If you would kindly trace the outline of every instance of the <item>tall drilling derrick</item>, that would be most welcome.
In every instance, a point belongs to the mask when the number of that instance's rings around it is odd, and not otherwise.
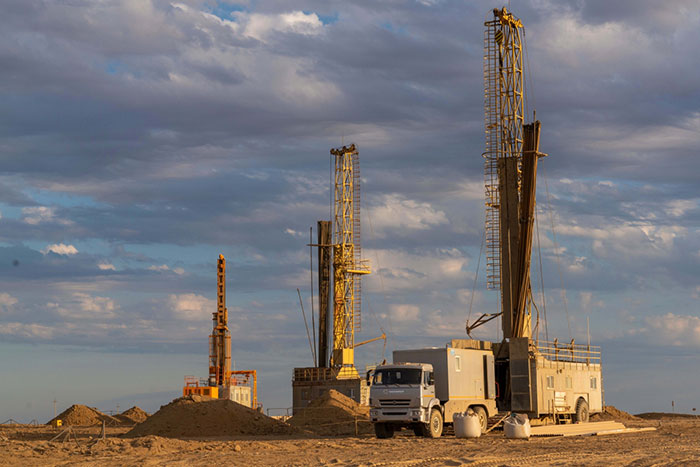
[[[217,267],[217,310],[213,314],[213,329],[209,339],[210,346],[209,363],[209,384],[212,386],[229,386],[231,360],[230,347],[231,336],[227,325],[228,319],[228,313],[226,305],[226,287],[225,280],[226,262],[223,255],[219,255]]]
[[[360,236],[360,187],[359,154],[355,144],[332,149],[330,153],[335,157],[334,223],[333,266],[334,271],[333,298],[334,307],[332,328],[333,336],[333,348],[331,356],[331,367],[337,370],[337,379],[358,378],[359,376],[354,365],[354,340],[355,332],[360,330],[361,290],[361,275],[370,273],[368,265],[361,259]]]
[[[544,155],[538,152],[540,122],[524,125],[523,23],[505,8],[493,10],[494,19],[485,23],[484,48],[485,121],[486,147],[483,155],[485,160],[485,197],[486,211],[485,224],[487,268],[487,283],[489,288],[500,289],[502,326],[504,338],[517,337],[531,337],[531,307],[530,258],[535,199],[535,181],[538,156]]]

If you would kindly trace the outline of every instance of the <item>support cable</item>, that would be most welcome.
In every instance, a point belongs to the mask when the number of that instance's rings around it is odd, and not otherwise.
[[[561,293],[567,320],[567,325],[570,339],[574,338],[572,336],[570,318],[568,310],[568,304],[561,266],[561,260],[559,252],[559,248],[556,236],[553,214],[553,210],[551,202],[550,193],[548,189],[548,184],[546,175],[543,169],[543,177],[545,184],[549,214],[551,226],[556,260],[561,286]]]
[[[476,288],[477,282],[480,266],[480,262],[482,254],[484,244],[485,240],[485,229],[482,235],[482,239],[480,247],[478,261],[471,294],[470,298],[469,311],[468,315],[467,322],[470,322],[471,318],[473,301]]]
[[[548,327],[546,307],[546,300],[544,283],[543,276],[543,270],[541,250],[539,228],[538,221],[538,217],[537,213],[538,209],[535,209],[535,225],[536,229],[537,249],[538,254],[541,292],[542,303],[544,323],[545,333],[545,340],[549,342],[548,331]]]

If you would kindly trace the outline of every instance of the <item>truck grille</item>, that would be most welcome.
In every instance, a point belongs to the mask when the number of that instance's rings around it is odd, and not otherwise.
[[[383,407],[406,407],[410,406],[410,399],[388,399],[386,400],[380,400],[380,406]]]

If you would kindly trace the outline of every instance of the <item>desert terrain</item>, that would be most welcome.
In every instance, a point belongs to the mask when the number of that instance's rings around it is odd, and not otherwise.
[[[602,419],[616,419],[629,427],[656,427],[654,431],[597,436],[539,437],[522,440],[506,440],[502,431],[495,430],[477,439],[458,439],[449,433],[436,440],[415,437],[411,431],[400,431],[393,439],[379,440],[369,433],[364,421],[359,422],[358,435],[320,434],[299,421],[287,424],[239,406],[207,405],[187,400],[175,400],[143,422],[132,426],[107,426],[103,437],[101,424],[88,427],[74,426],[57,428],[49,425],[4,425],[0,427],[0,465],[182,465],[244,465],[248,466],[279,465],[300,466],[313,465],[362,466],[396,465],[465,466],[637,466],[700,465],[700,419],[666,414],[646,414],[644,419],[613,410]],[[332,417],[334,423],[343,425],[343,414],[336,405]],[[260,433],[270,430],[277,434],[230,434],[236,432]],[[313,424],[323,424],[318,413],[313,418]],[[179,412],[188,414],[185,419],[177,420]],[[224,432],[229,434],[215,437],[211,432]],[[356,418],[345,425],[354,429]],[[155,435],[147,432],[167,433],[167,437]],[[60,439],[50,441],[62,432]]]

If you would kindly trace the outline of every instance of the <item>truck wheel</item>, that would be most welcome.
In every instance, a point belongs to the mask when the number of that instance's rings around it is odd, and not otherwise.
[[[429,422],[423,425],[423,436],[431,438],[438,438],[441,436],[443,428],[443,418],[441,413],[437,408],[433,408],[430,415]]]
[[[589,421],[589,409],[588,404],[583,398],[579,398],[576,405],[576,412],[574,416],[574,423],[585,423]]]
[[[479,406],[475,406],[470,408],[476,413],[479,418],[479,420],[481,428],[481,434],[485,433],[488,427],[488,418],[486,412],[483,407]]]
[[[374,427],[377,438],[384,439],[392,438],[394,434],[394,428],[392,425],[385,423],[375,423]]]

